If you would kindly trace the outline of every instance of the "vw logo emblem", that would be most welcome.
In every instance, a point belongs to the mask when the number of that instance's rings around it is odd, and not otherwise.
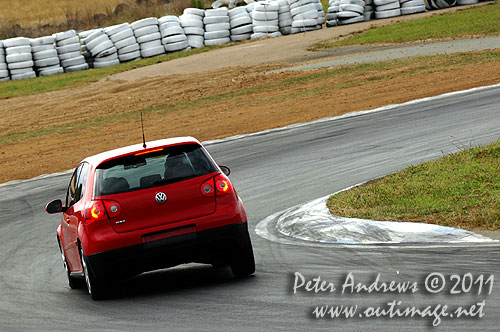
[[[158,204],[162,204],[166,202],[167,201],[167,197],[165,193],[161,192],[157,192],[159,193],[156,193],[155,197],[156,201]]]

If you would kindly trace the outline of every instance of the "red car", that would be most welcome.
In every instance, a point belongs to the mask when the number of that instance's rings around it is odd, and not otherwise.
[[[215,265],[228,264],[236,277],[248,276],[255,272],[254,256],[248,231],[246,213],[242,202],[228,177],[230,168],[217,165],[199,141],[191,137],[168,139],[124,147],[86,158],[76,168],[70,181],[64,206],[60,199],[47,203],[46,210],[49,214],[63,212],[62,222],[57,229],[57,238],[70,288],[86,287],[94,300],[105,296],[108,283],[113,279],[133,276],[144,272],[192,262],[205,263]]]

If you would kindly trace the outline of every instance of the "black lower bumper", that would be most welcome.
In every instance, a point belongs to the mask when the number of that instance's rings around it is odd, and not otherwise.
[[[229,260],[232,252],[237,248],[245,244],[249,239],[247,223],[237,223],[198,232],[181,235],[99,253],[88,256],[90,268],[96,278],[116,278],[132,276],[148,271],[175,266],[181,264],[194,262],[209,263]]]

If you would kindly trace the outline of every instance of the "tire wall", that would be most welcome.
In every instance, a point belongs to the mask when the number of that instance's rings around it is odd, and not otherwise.
[[[24,79],[117,65],[122,63],[179,51],[246,40],[300,33],[341,25],[416,13],[455,6],[478,3],[480,0],[329,0],[329,7],[325,16],[320,0],[264,0],[231,9],[223,8],[224,1],[217,1],[212,5],[213,9],[186,8],[180,17],[170,15],[159,18],[149,17],[130,23],[125,23],[103,28],[78,32],[71,30],[33,39],[18,37],[0,41],[0,81]]]

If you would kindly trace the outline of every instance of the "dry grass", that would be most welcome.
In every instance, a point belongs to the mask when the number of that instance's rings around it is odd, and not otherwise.
[[[62,0],[58,1],[48,0],[39,0],[35,1],[29,0],[0,0],[0,8],[1,6],[0,17],[2,22],[9,22],[26,26],[52,24],[55,22],[63,22],[66,18],[66,13],[76,12],[85,13],[89,12],[98,13],[106,13],[113,10],[117,5],[123,2],[123,0],[87,0],[83,1],[73,0]]]
[[[184,8],[193,6],[191,0],[86,0],[55,0],[0,0],[0,39],[18,36],[35,37],[50,34],[69,29],[83,30],[125,22],[129,22],[146,17],[153,16],[158,17],[169,14],[180,15]],[[210,1],[204,1],[206,7]]]

